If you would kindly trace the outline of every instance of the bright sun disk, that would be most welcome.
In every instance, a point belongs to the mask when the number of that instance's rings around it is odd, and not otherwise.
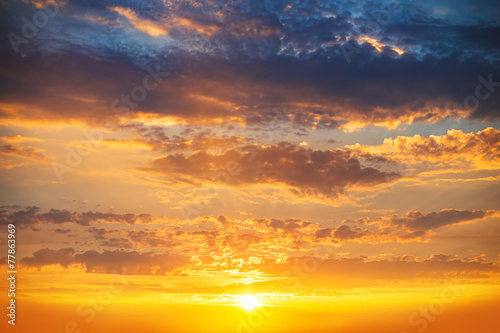
[[[258,299],[252,296],[242,296],[240,300],[241,304],[241,306],[250,311],[251,310],[255,309],[258,305],[259,307]]]

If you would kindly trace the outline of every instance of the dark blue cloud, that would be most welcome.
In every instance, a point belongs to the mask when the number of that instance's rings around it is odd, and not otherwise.
[[[10,32],[22,37],[23,26],[40,10],[33,5],[22,2],[9,2],[1,5],[0,76],[3,82],[0,96],[6,102],[17,103],[46,110],[48,117],[80,117],[90,119],[110,113],[110,102],[142,81],[147,64],[159,64],[172,73],[162,87],[152,92],[141,105],[141,111],[190,118],[232,116],[242,117],[252,122],[268,117],[270,110],[287,107],[297,121],[306,121],[319,116],[334,127],[353,118],[362,118],[368,121],[389,120],[414,113],[416,120],[439,119],[439,111],[456,104],[463,108],[464,99],[475,93],[479,76],[486,78],[491,74],[494,81],[500,81],[498,35],[500,27],[492,13],[499,12],[496,3],[484,0],[473,5],[466,1],[416,2],[412,1],[388,2],[312,1],[225,1],[199,2],[173,1],[166,5],[161,1],[68,1],[34,36],[18,44],[19,52],[13,51]],[[115,11],[113,7],[129,8],[138,19],[159,24],[171,24],[168,36],[151,36],[135,28],[127,18]],[[474,109],[473,117],[496,119],[500,116],[500,94],[493,92]],[[232,103],[238,111],[196,102],[192,97],[196,95],[207,96]],[[373,38],[386,45],[381,52],[368,43],[359,44],[355,40],[362,36]],[[348,63],[340,46],[350,45],[355,48]],[[91,97],[96,101],[91,105],[74,100],[75,95]],[[392,47],[404,49],[406,54],[398,55]],[[199,30],[209,27],[213,33],[205,34]],[[189,24],[176,24],[185,19]]]

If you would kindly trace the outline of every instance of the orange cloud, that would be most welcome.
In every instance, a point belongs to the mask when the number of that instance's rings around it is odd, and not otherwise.
[[[368,43],[374,47],[378,52],[382,52],[384,48],[388,48],[393,51],[395,52],[399,55],[401,55],[405,53],[405,51],[401,49],[394,46],[388,45],[386,45],[382,43],[376,39],[364,36],[357,38],[357,40],[361,43]]]
[[[39,138],[26,137],[19,135],[9,135],[11,136],[6,136],[0,137],[1,140],[11,143],[17,143],[29,141],[40,142],[44,142],[44,140]]]
[[[219,30],[218,26],[212,25],[203,25],[191,19],[181,17],[177,17],[172,20],[171,26],[174,27],[180,27],[189,30],[195,31],[199,33],[207,36],[211,36]]]
[[[25,147],[17,146],[11,144],[8,144],[0,146],[0,153],[5,155],[19,157],[39,162],[50,162],[50,160],[46,154],[45,150],[29,146]]]
[[[201,24],[192,19],[181,17],[173,17],[162,20],[155,21],[139,17],[134,11],[129,8],[116,6],[111,8],[119,14],[125,17],[135,29],[154,37],[165,35],[169,35],[171,30],[180,28],[193,31],[207,36],[211,36],[220,29],[217,26],[212,24],[208,25]]]
[[[164,35],[168,35],[168,29],[162,24],[152,20],[141,18],[132,10],[128,8],[120,7],[117,6],[110,8],[115,11],[119,14],[127,18],[131,25],[138,30],[149,35],[154,37]]]
[[[24,165],[21,163],[17,163],[9,160],[3,159],[0,158],[0,169],[9,169],[21,166]]]
[[[500,131],[490,127],[476,133],[465,133],[460,130],[449,130],[445,135],[424,137],[417,135],[410,137],[385,138],[381,145],[375,146],[355,144],[345,146],[345,148],[357,153],[358,155],[381,156],[394,161],[411,165],[422,163],[430,163],[437,166],[446,166],[461,169],[491,170],[500,168]]]

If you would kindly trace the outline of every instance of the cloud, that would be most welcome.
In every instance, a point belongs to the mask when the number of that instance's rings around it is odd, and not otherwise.
[[[22,163],[17,163],[10,160],[2,159],[0,157],[0,169],[5,169],[3,170],[10,169],[21,166],[24,164]]]
[[[111,139],[106,139],[99,142],[106,148],[124,149],[141,148],[155,151],[166,152],[185,152],[208,151],[224,152],[232,148],[241,147],[248,143],[250,139],[241,136],[217,135],[208,130],[196,133],[190,133],[195,130],[188,128],[180,135],[166,136],[162,128],[153,128],[141,126],[137,126],[134,135],[134,139],[127,140]]]
[[[116,6],[111,8],[111,9],[115,11],[121,15],[127,18],[127,19],[134,28],[151,36],[156,36],[167,35],[168,31],[165,26],[160,23],[138,17],[136,13],[132,9],[126,8]]]
[[[95,212],[91,211],[83,212],[71,212],[66,210],[52,209],[48,212],[44,213],[40,213],[40,207],[31,206],[23,209],[15,211],[5,208],[0,211],[0,220],[2,224],[14,223],[18,226],[23,227],[48,223],[53,224],[59,224],[74,223],[78,225],[88,226],[95,223],[120,223],[131,224],[152,223],[154,220],[152,215],[148,214],[138,214],[128,213],[122,214]]]
[[[289,233],[294,233],[300,231],[304,232],[305,230],[313,228],[318,226],[316,224],[298,219],[289,219],[285,220],[271,219],[272,220],[264,219],[254,219],[253,221],[259,226],[264,228],[264,230],[268,230],[276,232]]]
[[[406,215],[402,216],[396,214],[392,215],[381,216],[377,218],[362,218],[354,220],[345,220],[340,222],[343,224],[335,228],[318,228],[314,230],[314,240],[321,243],[327,242],[338,243],[343,243],[349,241],[355,241],[368,243],[391,242],[397,241],[402,242],[427,240],[433,236],[432,231],[442,227],[464,223],[471,223],[486,219],[500,216],[499,211],[492,210],[488,211],[476,211],[449,209],[445,209],[438,212],[423,213],[418,211],[408,212]]]
[[[53,250],[46,248],[38,250],[34,253],[33,257],[26,257],[21,260],[22,263],[28,266],[35,267],[40,267],[48,265],[55,265],[57,264],[65,268],[74,262],[74,258],[77,252],[72,248],[65,248],[58,250]]]
[[[386,183],[390,183],[399,178],[398,174],[390,172],[383,172],[370,167],[363,167],[357,159],[351,157],[349,152],[340,150],[312,151],[287,143],[282,143],[274,146],[255,146],[242,149],[231,149],[220,155],[197,152],[189,156],[183,154],[169,155],[158,158],[154,161],[150,170],[171,177],[176,177],[180,181],[195,183],[211,182],[231,186],[240,186],[264,184],[282,184],[297,195],[313,195],[333,198],[342,193],[350,187],[367,187]]]
[[[99,228],[91,227],[86,230],[90,233],[96,238],[94,239],[105,239],[105,236],[109,234],[113,234],[118,233],[121,231],[117,229],[111,229]]]
[[[491,127],[475,133],[465,133],[460,130],[450,130],[445,134],[438,136],[432,135],[428,137],[424,137],[417,135],[412,137],[400,136],[393,138],[386,138],[382,144],[377,146],[369,145],[362,145],[358,144],[345,146],[345,148],[356,153],[360,156],[364,155],[373,156],[384,156],[386,159],[410,165],[414,165],[420,163],[426,163],[438,166],[447,166],[460,169],[467,168],[483,170],[500,169],[500,131]]]
[[[371,244],[428,241],[444,227],[458,224],[471,223],[500,216],[499,211],[471,211],[449,209],[431,213],[410,212],[405,215],[386,215],[374,218],[364,218],[334,222],[332,227],[325,228],[322,224],[294,218],[286,219],[275,219],[255,218],[240,220],[222,215],[200,217],[190,220],[169,220],[156,225],[124,224],[117,229],[114,221],[103,222],[102,229],[75,223],[67,229],[55,229],[60,233],[87,231],[92,237],[84,238],[86,250],[62,249],[58,250],[42,249],[22,261],[26,266],[39,267],[58,264],[64,267],[77,264],[84,265],[89,272],[110,272],[114,269],[126,268],[130,274],[162,274],[174,269],[169,266],[170,258],[174,267],[184,266],[188,270],[220,270],[259,271],[268,272],[283,264],[284,260],[292,261],[294,257],[319,252],[337,253],[337,248],[347,243]],[[11,219],[15,217],[16,225],[33,225],[33,215],[43,215],[34,207],[28,207],[24,210],[16,211],[12,214]],[[428,267],[432,264],[454,266],[447,261],[456,262],[451,258],[436,256],[429,259]],[[418,271],[421,263],[414,263],[412,267]],[[53,229],[41,230],[51,236]],[[376,264],[368,263],[360,266],[369,268]],[[88,250],[95,248],[107,249],[100,252]],[[122,252],[123,249],[136,249],[130,252]],[[405,262],[416,259],[396,259]],[[50,219],[43,223],[54,223]],[[152,220],[162,220],[154,216]],[[391,267],[398,264],[386,264]],[[380,262],[379,268],[385,264]],[[340,263],[334,260],[335,265]],[[158,253],[171,253],[166,255]]]
[[[6,136],[0,137],[1,140],[11,143],[20,143],[28,141],[37,142],[44,142],[44,140],[39,138],[27,137],[26,137],[19,135],[10,135]]]
[[[132,242],[128,239],[123,237],[119,238],[112,238],[104,240],[100,243],[100,246],[113,248],[124,249],[128,249],[133,247],[133,246]]]
[[[19,226],[28,226],[33,225],[41,223],[36,217],[41,208],[34,206],[29,206],[24,208],[24,210],[15,210],[21,207],[16,206],[11,208],[9,207],[3,207],[0,211],[0,220],[3,225],[14,224],[14,223]]]
[[[353,230],[348,226],[346,225],[342,225],[335,230],[333,234],[333,237],[340,240],[348,240],[360,238],[370,233],[369,232],[369,231],[360,232],[361,228],[355,228],[357,229]]]
[[[74,1],[67,4],[50,23],[54,29],[46,29],[30,42],[18,46],[23,50],[16,54],[7,38],[2,41],[0,75],[3,80],[1,114],[3,123],[39,122],[83,122],[94,126],[107,117],[122,123],[165,117],[180,123],[201,124],[228,122],[251,125],[265,121],[273,111],[287,109],[289,125],[313,128],[339,128],[347,131],[371,125],[393,128],[405,123],[434,123],[449,119],[475,118],[493,120],[499,117],[500,94],[492,92],[474,108],[464,107],[464,99],[475,94],[479,75],[486,79],[491,73],[494,83],[498,80],[498,69],[494,62],[500,51],[495,41],[499,27],[470,11],[470,21],[450,20],[435,16],[427,4],[402,3],[400,12],[391,14],[389,22],[372,34],[363,30],[374,11],[387,11],[386,4],[318,3],[311,7],[292,1],[290,9],[281,3],[272,5],[264,1],[256,5],[236,0],[232,4],[202,1],[196,4],[154,3],[144,6],[131,2],[117,2],[109,6]],[[110,104],[143,82],[148,64],[169,72],[156,89],[147,92],[147,97],[126,112],[118,112]],[[3,14],[0,18],[2,30],[21,33],[23,22],[15,17],[31,17],[37,8],[29,3],[2,2]],[[356,46],[357,51],[349,65],[340,47],[348,40],[371,40]],[[386,45],[405,51],[401,55],[378,45]],[[127,20],[134,28],[124,30],[124,24],[116,23]],[[44,85],[35,84],[42,78]]]
[[[176,269],[181,267],[189,262],[188,258],[184,256],[172,254],[146,253],[140,253],[133,251],[128,252],[124,251],[106,251],[102,252],[92,251],[86,251],[79,254],[74,248],[65,248],[58,250],[54,250],[46,248],[35,252],[32,257],[22,258],[21,263],[29,267],[34,267],[39,268],[49,265],[59,265],[65,268],[71,265],[79,264],[85,266],[87,273],[105,273],[109,274],[118,273],[122,274],[161,275],[171,272]]]
[[[354,241],[356,242],[369,243],[393,242],[398,241],[422,241],[431,235],[426,233],[420,234],[410,234],[405,232],[401,233],[399,229],[394,229],[386,228],[384,224],[380,223],[381,224],[376,224],[374,228],[363,228],[356,226],[351,226],[346,224],[333,228],[321,228],[315,230],[313,241],[318,243],[325,244],[333,243],[334,244],[341,244]]]
[[[44,162],[48,163],[50,160],[47,155],[44,149],[41,149],[29,146],[17,146],[12,144],[0,145],[0,153],[10,156],[18,157],[39,162]]]
[[[476,211],[449,209],[426,213],[415,211],[402,215],[393,214],[370,218],[363,217],[355,220],[343,220],[330,227],[318,223],[296,218],[282,219],[253,218],[241,219],[231,218],[224,215],[214,216],[203,216],[193,219],[181,220],[149,215],[145,219],[135,214],[118,214],[90,212],[85,213],[53,210],[42,214],[37,207],[27,207],[20,210],[4,207],[0,213],[0,222],[5,225],[13,222],[18,228],[32,227],[43,224],[66,225],[67,229],[56,228],[57,233],[77,232],[81,228],[93,236],[87,242],[94,247],[100,246],[107,248],[175,249],[187,253],[191,256],[212,255],[222,256],[225,251],[230,251],[236,257],[243,256],[274,257],[279,253],[290,251],[303,251],[322,246],[337,246],[353,242],[368,244],[375,244],[391,242],[416,242],[429,241],[443,227],[467,223],[472,223],[500,216],[499,211]],[[101,224],[101,228],[88,225]],[[215,265],[221,264],[221,256]],[[123,225],[119,228],[114,227],[119,223]]]
[[[160,231],[162,230],[141,230],[140,231],[134,230],[128,231],[127,236],[132,241],[137,245],[141,246],[157,248],[171,248],[180,246],[182,243],[175,240],[175,237],[171,234],[165,234]]]
[[[431,212],[426,214],[416,211],[407,213],[406,217],[399,217],[395,216],[390,218],[390,223],[399,226],[412,232],[426,231],[450,225],[453,225],[463,223],[468,223],[484,219],[488,217],[496,217],[500,216],[498,211],[474,211],[450,209],[446,209],[439,212]]]
[[[154,220],[152,215],[144,213],[140,214],[128,213],[124,214],[106,213],[87,211],[89,212],[83,212],[76,215],[75,223],[83,225],[89,225],[96,222],[104,222],[121,223],[132,224],[145,223],[145,224],[153,222]]]
[[[67,234],[73,231],[70,229],[65,229],[57,228],[53,230],[55,231],[53,232],[60,234]]]
[[[346,258],[324,259],[313,257],[290,257],[283,263],[276,262],[256,263],[253,268],[273,275],[292,277],[303,262],[314,262],[316,269],[310,273],[303,286],[306,290],[313,287],[343,284],[347,289],[353,284],[371,284],[377,281],[411,280],[426,278],[480,278],[484,279],[500,273],[500,268],[494,263],[485,262],[481,257],[470,259],[459,259],[451,255],[433,255],[428,258],[417,258],[413,256],[399,256],[388,259]],[[168,253],[162,253],[127,251],[89,251],[79,252],[72,248],[66,248],[55,250],[46,248],[36,251],[32,256],[21,259],[21,264],[25,266],[40,269],[45,266],[56,265],[66,268],[75,265],[81,265],[85,267],[87,273],[158,275],[175,274],[183,269],[188,269],[192,262],[185,256]]]

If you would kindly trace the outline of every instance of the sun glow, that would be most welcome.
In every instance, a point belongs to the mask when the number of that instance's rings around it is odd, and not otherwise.
[[[243,296],[240,298],[241,306],[243,307],[247,310],[250,311],[254,309],[259,306],[258,300],[256,297],[250,296]]]

